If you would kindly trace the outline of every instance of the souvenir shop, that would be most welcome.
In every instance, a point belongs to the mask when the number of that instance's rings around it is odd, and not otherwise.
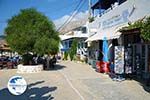
[[[150,16],[150,11],[147,6],[150,4],[144,0],[127,0],[127,1],[110,10],[99,17],[93,22],[91,24],[92,27],[89,29],[97,29],[97,33],[93,35],[86,40],[95,43],[95,41],[102,41],[101,45],[97,44],[97,48],[103,52],[98,63],[96,63],[97,68],[99,72],[110,72],[110,69],[113,69],[114,74],[122,77],[125,76],[125,77],[129,76],[129,77],[134,75],[135,76],[142,79],[149,79],[150,77],[149,72],[150,74],[150,43],[145,43],[141,38],[139,29],[124,30],[120,31],[119,30],[123,27],[127,26],[131,23],[133,23],[147,16]],[[92,55],[97,53],[95,52],[96,53],[92,53]],[[91,48],[95,48],[93,47],[91,46]]]
[[[124,73],[127,74],[131,74],[133,77],[133,75],[137,77],[138,78],[146,80],[150,78],[150,42],[144,42],[144,41],[140,36],[140,29],[136,28],[137,29],[123,30],[122,29],[122,34],[121,36],[123,41],[124,49]]]

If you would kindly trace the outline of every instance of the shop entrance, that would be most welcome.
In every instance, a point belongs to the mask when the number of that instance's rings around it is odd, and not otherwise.
[[[137,75],[138,78],[142,78],[147,79],[149,75],[148,75],[150,71],[150,67],[149,69],[150,63],[149,64],[150,59],[149,61],[150,57],[150,51],[149,47],[150,49],[150,44],[132,44],[131,49],[132,47],[131,52],[133,53],[129,56],[132,56],[130,60],[131,60],[132,64],[131,63],[132,67],[132,72]]]

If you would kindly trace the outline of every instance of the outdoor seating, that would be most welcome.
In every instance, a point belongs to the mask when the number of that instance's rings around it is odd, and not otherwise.
[[[6,68],[9,69],[16,68],[14,67],[18,65],[17,61],[15,61],[11,59],[13,57],[1,56],[0,59],[0,69]]]
[[[6,68],[7,66],[7,61],[4,60],[2,63],[3,63],[3,68]]]
[[[1,60],[0,62],[0,69],[4,68],[3,67],[3,64]]]

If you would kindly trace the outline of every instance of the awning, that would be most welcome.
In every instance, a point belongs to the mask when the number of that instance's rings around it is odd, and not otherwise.
[[[88,34],[87,33],[83,34],[84,33],[79,33],[77,34],[76,34],[72,37],[77,38],[88,38]]]
[[[105,36],[107,40],[119,38],[122,33],[118,31],[123,27],[128,26],[128,23],[124,23],[124,24],[110,28],[104,30],[100,30],[100,28],[97,33],[94,35],[88,38],[85,42],[93,41],[102,40],[103,40]]]
[[[0,48],[0,51],[11,51],[10,47],[2,47],[4,48]]]
[[[87,38],[88,36],[87,32],[86,34],[81,34],[69,35],[59,35],[59,36],[63,42],[64,39],[65,40],[73,38]]]
[[[75,37],[72,35],[59,35],[59,36],[62,41],[65,40]]]
[[[107,40],[119,38],[121,34],[122,33],[113,28],[110,29],[104,31],[100,31],[94,35],[90,37],[86,40],[86,42],[90,41],[103,40],[105,36]]]

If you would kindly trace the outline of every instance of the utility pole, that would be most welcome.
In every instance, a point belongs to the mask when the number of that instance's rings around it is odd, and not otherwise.
[[[91,18],[91,0],[87,1],[89,2],[89,18]]]
[[[102,15],[101,8],[101,4],[100,0],[99,0],[99,4],[100,8],[99,6],[99,11],[100,17]]]

